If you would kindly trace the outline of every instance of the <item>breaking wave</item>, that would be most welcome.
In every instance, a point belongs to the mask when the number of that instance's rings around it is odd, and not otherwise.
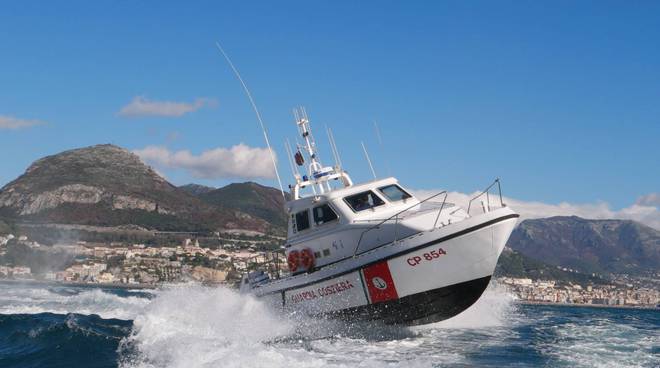
[[[127,320],[131,320],[143,313],[145,307],[150,303],[150,299],[156,294],[152,291],[92,288],[28,283],[0,283],[0,314],[8,315],[13,314],[38,314],[42,313],[67,314],[73,313],[85,315],[98,315],[103,318],[113,318]]]
[[[491,289],[484,299],[456,318],[457,322],[438,324],[441,328],[407,328],[399,326],[386,326],[373,322],[351,323],[308,318],[294,315],[280,315],[273,312],[258,300],[224,288],[210,288],[190,285],[162,291],[134,322],[133,334],[122,342],[122,367],[214,367],[220,365],[224,367],[289,367],[293,365],[309,367],[382,367],[385,361],[388,366],[425,367],[440,363],[458,363],[466,356],[458,353],[429,353],[425,349],[433,347],[438,331],[455,328],[480,328],[505,325],[513,300],[502,288]]]

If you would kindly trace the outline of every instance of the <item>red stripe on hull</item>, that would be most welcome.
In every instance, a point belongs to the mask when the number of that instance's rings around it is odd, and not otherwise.
[[[382,302],[397,299],[398,294],[386,260],[375,264],[363,269],[363,274],[367,287],[371,303]]]

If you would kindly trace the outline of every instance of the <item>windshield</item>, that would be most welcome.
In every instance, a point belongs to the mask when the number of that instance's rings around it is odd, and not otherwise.
[[[353,211],[357,212],[376,207],[384,204],[384,201],[374,193],[371,191],[368,191],[343,198]]]
[[[384,187],[379,188],[380,192],[384,194],[390,201],[397,201],[409,198],[412,196],[406,192],[396,184],[392,184]]]

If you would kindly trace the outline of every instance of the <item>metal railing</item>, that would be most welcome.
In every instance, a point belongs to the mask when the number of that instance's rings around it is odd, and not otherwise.
[[[355,257],[360,254],[360,248],[365,235],[370,232],[381,228],[384,224],[394,221],[393,231],[394,233],[393,240],[369,249],[368,251],[379,248],[385,245],[398,242],[399,233],[398,228],[401,220],[406,217],[404,214],[414,208],[422,205],[439,196],[443,196],[442,202],[430,202],[437,204],[439,208],[431,229],[436,228],[441,214],[444,209],[454,205],[447,202],[448,191],[441,191],[409,206],[402,210],[383,220],[363,220],[360,222],[379,222],[374,225],[367,228],[361,233],[353,255]],[[288,274],[288,266],[280,267],[286,264],[286,255],[284,249],[277,249],[279,250],[262,253],[246,260],[246,268],[248,272],[252,270],[262,270],[269,275],[271,279],[278,279]],[[497,194],[501,207],[505,207],[503,200],[501,189],[500,179],[498,177],[482,192],[470,199],[467,210],[467,215],[470,216],[470,211],[472,208],[472,202],[484,196],[486,197],[484,212],[491,211],[490,192],[497,184]],[[424,209],[414,212],[417,213],[429,211]]]
[[[399,220],[403,217],[400,216],[414,207],[419,206],[432,199],[441,195],[444,195],[443,200],[437,213],[432,229],[436,228],[438,221],[443,210],[447,204],[447,199],[448,193],[445,191],[441,191],[395,214],[384,220],[379,221],[377,224],[368,228],[361,233],[355,250],[353,256],[354,257],[360,254],[360,247],[366,233],[381,228],[382,225],[393,220],[394,220],[394,234],[392,242],[386,242],[373,248],[369,249],[370,250],[376,249],[384,245],[398,242],[398,230]],[[501,188],[500,179],[496,178],[485,190],[471,199],[468,204],[467,215],[470,216],[470,211],[472,207],[472,202],[485,195],[486,197],[486,201],[484,205],[484,212],[489,212],[491,208],[490,190],[497,184],[497,193],[501,207],[505,207],[503,200]]]
[[[486,197],[486,202],[483,209],[485,213],[486,212],[490,211],[490,196],[489,192],[497,183],[498,193],[501,208],[502,207],[505,207],[502,197],[501,187],[499,178],[496,178],[493,183],[492,183],[482,192],[471,199],[468,204],[467,214],[470,215],[470,211],[472,206],[472,202],[481,197],[485,195]]]
[[[245,261],[245,271],[249,273],[253,271],[262,271],[270,277],[270,279],[278,279],[289,273],[287,266],[282,267],[286,262],[286,255],[284,249],[277,249],[279,250],[263,252],[248,258]]]
[[[360,248],[361,243],[365,234],[373,230],[378,229],[387,222],[394,220],[394,238],[393,242],[396,242],[398,239],[398,229],[399,219],[402,214],[406,212],[415,207],[419,206],[428,201],[434,198],[444,194],[443,200],[435,220],[434,223],[433,228],[435,228],[441,213],[446,203],[448,193],[445,191],[441,191],[398,212],[386,219],[382,220],[377,224],[372,226],[365,230],[361,233],[356,248],[354,252],[353,257],[357,256]]]

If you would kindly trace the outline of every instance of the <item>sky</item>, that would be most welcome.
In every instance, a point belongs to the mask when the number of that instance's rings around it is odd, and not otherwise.
[[[0,186],[14,179],[38,158],[69,149],[104,143],[116,144],[134,152],[177,186],[192,182],[218,187],[247,179],[277,187],[260,127],[240,84],[214,44],[219,41],[246,81],[263,117],[285,184],[293,182],[283,142],[297,138],[291,109],[303,105],[308,111],[324,163],[333,164],[325,133],[327,126],[333,130],[343,164],[356,182],[372,179],[360,143],[365,143],[379,177],[396,176],[404,186],[422,191],[445,189],[472,194],[500,176],[505,194],[521,203],[541,203],[540,212],[637,219],[660,229],[660,3],[655,1],[439,2],[333,2],[321,1],[263,2],[74,1],[60,2],[15,1],[3,3],[0,21]],[[383,140],[377,139],[376,124]]]

